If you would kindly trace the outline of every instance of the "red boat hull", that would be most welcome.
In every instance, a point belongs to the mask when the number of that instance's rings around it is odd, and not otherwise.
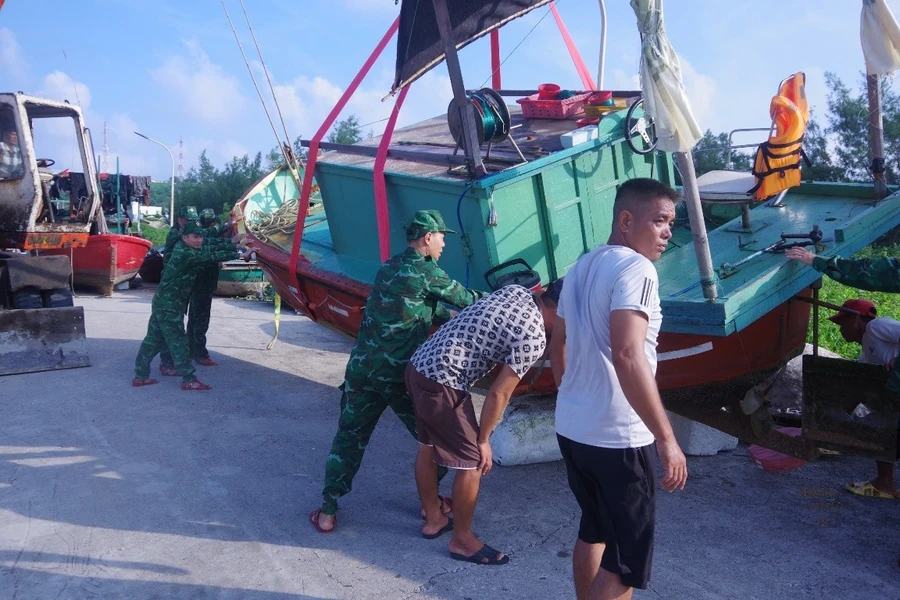
[[[723,386],[742,390],[741,394],[766,377],[786,361],[802,352],[806,339],[811,305],[798,301],[787,301],[741,331],[724,337],[664,332],[659,335],[657,381],[663,396],[672,391],[680,400],[693,401],[693,390],[707,397]],[[260,265],[275,289],[285,302],[315,321],[354,337],[356,336],[370,287],[315,267],[302,258],[297,266],[298,289],[294,287],[289,276],[288,254],[257,241],[254,245]],[[545,362],[530,371],[522,380],[516,393],[541,392],[555,392],[555,386],[551,371]]]
[[[73,266],[74,282],[76,286],[98,290],[107,295],[111,294],[115,285],[129,280],[137,274],[147,253],[152,245],[151,241],[133,236],[117,234],[98,234],[89,236],[87,246],[67,250],[63,249],[44,251],[43,254],[71,255]]]

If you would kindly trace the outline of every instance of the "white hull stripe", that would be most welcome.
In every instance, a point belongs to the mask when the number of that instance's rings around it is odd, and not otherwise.
[[[711,351],[714,348],[712,342],[706,342],[706,343],[687,348],[660,353],[657,358],[658,361],[674,360],[689,357]]]

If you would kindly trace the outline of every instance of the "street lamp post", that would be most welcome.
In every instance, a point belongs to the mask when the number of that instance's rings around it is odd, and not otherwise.
[[[166,145],[141,133],[134,131],[135,134],[147,140],[162,146],[169,154],[171,162],[171,178],[170,201],[170,209],[169,224],[171,228],[174,224],[174,202],[175,164],[173,155]]]

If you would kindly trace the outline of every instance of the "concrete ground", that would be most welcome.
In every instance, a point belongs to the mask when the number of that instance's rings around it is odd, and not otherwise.
[[[82,297],[93,366],[83,369],[0,377],[0,599],[68,599],[227,598],[253,600],[322,599],[573,599],[569,560],[579,518],[561,463],[496,468],[484,479],[476,520],[478,534],[513,557],[506,567],[484,567],[450,560],[445,538],[427,542],[419,537],[419,509],[411,470],[416,444],[393,415],[386,415],[374,435],[353,492],[342,501],[337,533],[321,536],[307,523],[307,513],[319,504],[323,466],[336,425],[342,373],[351,341],[292,313],[282,314],[280,340],[270,352],[265,349],[273,331],[271,305],[242,300],[215,299],[209,345],[220,367],[198,369],[212,392],[180,392],[177,378],[163,378],[157,387],[130,388],[134,358],[147,323],[151,288],[117,293],[113,298]],[[861,499],[841,490],[843,482],[873,475],[872,461],[844,457],[824,460],[785,474],[770,474],[753,465],[743,444],[735,451],[689,461],[690,477],[685,491],[659,495],[658,534],[651,587],[635,597],[675,599],[900,598],[900,501]]]

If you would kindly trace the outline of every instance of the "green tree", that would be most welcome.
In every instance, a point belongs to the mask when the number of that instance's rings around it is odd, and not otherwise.
[[[276,146],[268,151],[265,162],[266,166],[266,171],[270,172],[285,165],[284,157],[280,148]],[[301,140],[302,136],[297,136],[291,145],[295,156],[301,160],[305,160],[309,150],[301,145]]]
[[[842,166],[844,179],[849,181],[866,182],[872,181],[868,125],[868,105],[865,78],[862,77],[860,88],[855,93],[834,73],[826,72],[825,76],[828,87],[828,126],[825,132],[830,142],[833,164]],[[892,184],[900,183],[897,170],[900,161],[900,97],[890,89],[887,81],[882,81],[882,108],[884,139],[884,156],[887,168],[887,183]]]
[[[328,142],[346,144],[353,144],[362,140],[363,136],[361,126],[358,119],[355,115],[351,115],[341,121],[333,128],[328,137]]]
[[[822,181],[831,182],[848,180],[844,169],[835,163],[828,149],[828,138],[814,117],[811,117],[808,123],[803,144],[803,149],[810,163],[802,163],[802,180],[807,181]]]
[[[252,160],[247,154],[241,157],[234,156],[220,171],[209,160],[204,149],[199,157],[197,166],[190,169],[182,181],[176,182],[176,212],[183,206],[195,206],[198,211],[211,207],[217,214],[229,212],[236,202],[246,191],[255,182],[265,173],[262,167],[262,153],[258,152]]]
[[[696,174],[699,176],[710,171],[727,169],[736,171],[749,172],[751,168],[751,156],[744,150],[731,150],[731,166],[727,165],[728,151],[728,134],[724,133],[714,134],[711,130],[707,129],[703,136],[692,151],[695,165]]]

